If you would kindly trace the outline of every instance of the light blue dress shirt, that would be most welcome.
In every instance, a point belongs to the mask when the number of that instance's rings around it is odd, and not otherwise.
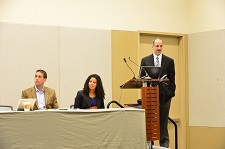
[[[38,109],[41,109],[46,107],[45,104],[45,99],[44,92],[44,88],[43,86],[42,91],[39,91],[35,85],[37,99],[38,103]]]

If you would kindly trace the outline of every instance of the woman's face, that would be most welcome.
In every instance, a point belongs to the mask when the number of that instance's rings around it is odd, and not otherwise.
[[[88,85],[90,90],[95,90],[97,85],[97,79],[93,77],[89,80],[89,84]]]

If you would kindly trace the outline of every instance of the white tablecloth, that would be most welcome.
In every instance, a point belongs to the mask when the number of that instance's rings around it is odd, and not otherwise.
[[[125,108],[121,109],[117,108],[115,109],[104,109],[82,110],[57,110],[35,111],[30,111],[26,112],[20,111],[4,112],[0,111],[0,148],[5,148],[9,149],[12,148],[42,148],[55,149],[59,148],[74,149],[146,149],[146,137],[145,114],[144,109],[129,109]]]

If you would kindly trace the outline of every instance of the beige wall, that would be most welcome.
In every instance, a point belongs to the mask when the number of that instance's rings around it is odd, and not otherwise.
[[[86,28],[110,29],[125,30],[145,30],[165,32],[184,33],[190,33],[214,30],[223,29],[225,28],[225,22],[223,14],[225,14],[225,1],[223,0],[179,0],[172,0],[168,1],[160,0],[156,1],[150,0],[132,0],[134,1],[126,0],[121,1],[119,0],[110,0],[106,1],[102,0],[92,0],[94,1],[86,0],[66,0],[68,1],[60,0],[0,0],[0,22],[7,22],[32,24],[68,26]]]
[[[225,107],[224,109],[225,102],[224,98],[225,94],[224,90],[225,86],[224,71],[223,65],[225,62],[224,57],[225,53],[223,49],[225,48],[225,29],[207,32],[188,34],[189,44],[188,42],[189,49],[188,56],[189,54],[189,61],[188,65],[189,69],[189,117],[188,138],[188,142],[189,148],[193,149],[202,148],[214,148],[223,149],[225,146],[224,142],[225,132]]]
[[[68,26],[86,28],[108,29],[123,30],[150,30],[170,32],[186,33],[188,32],[187,7],[187,0],[172,0],[168,1],[162,0],[155,1],[151,0],[106,0],[44,0],[0,0],[0,21],[6,22],[10,22],[28,24],[40,24],[47,25]]]
[[[219,65],[216,64],[216,60],[222,61],[224,60],[223,56],[225,36],[224,30],[225,28],[225,21],[224,17],[225,11],[225,0],[213,0],[215,1],[207,0],[189,0],[189,33],[191,33],[188,37],[189,41],[188,45],[189,47],[188,51],[189,60],[188,58],[189,76],[189,91],[189,122],[187,144],[188,149],[210,148],[223,149],[225,148],[224,137],[225,139],[224,120],[224,92],[223,87],[225,83],[223,77],[224,69],[219,67],[225,62],[219,62]]]
[[[189,127],[188,130],[188,136],[187,141],[188,139],[187,149],[223,149],[225,148],[224,137],[225,139],[225,128],[221,128],[205,127]]]
[[[225,11],[224,6],[225,8],[225,1],[223,0],[187,0],[188,2],[188,15],[189,33],[203,32],[208,31],[223,29],[225,29],[225,21],[224,17]]]
[[[113,75],[112,86],[113,97],[112,99],[117,101],[124,106],[124,104],[137,103],[138,95],[138,90],[134,89],[120,89],[120,86],[133,77],[132,69],[135,73],[135,77],[138,77],[138,73],[139,68],[131,63],[130,62],[128,58],[129,57],[135,61],[137,62],[138,57],[137,59],[138,52],[137,47],[138,49],[138,33],[133,31],[112,31],[112,77]],[[123,59],[125,58],[126,59],[128,66],[127,66]],[[127,67],[129,66],[132,70],[131,70]]]

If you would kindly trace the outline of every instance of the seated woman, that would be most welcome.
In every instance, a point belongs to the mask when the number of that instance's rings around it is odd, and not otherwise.
[[[83,90],[78,91],[76,96],[75,99],[74,108],[87,109],[103,109],[105,108],[104,104],[105,94],[101,79],[97,74],[92,74],[87,78],[85,83],[84,86]]]

